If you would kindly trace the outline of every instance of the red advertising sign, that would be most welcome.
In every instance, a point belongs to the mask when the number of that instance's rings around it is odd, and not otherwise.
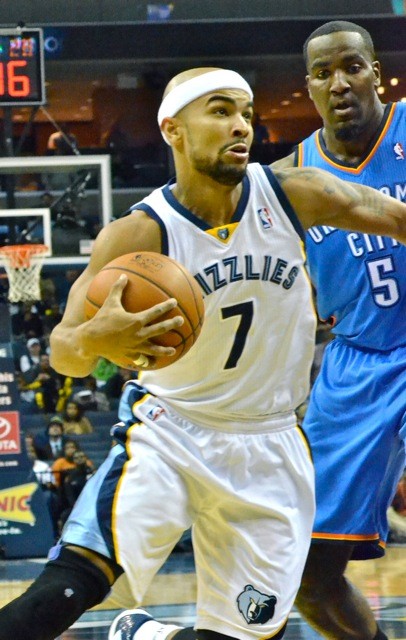
[[[19,413],[16,411],[0,411],[0,456],[10,454],[20,454],[21,452],[20,430],[19,419]]]

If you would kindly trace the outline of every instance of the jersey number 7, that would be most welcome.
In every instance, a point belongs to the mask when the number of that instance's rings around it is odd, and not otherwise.
[[[221,314],[223,320],[236,316],[240,316],[240,321],[236,331],[233,344],[229,356],[223,369],[231,369],[236,367],[241,356],[246,342],[248,333],[252,323],[253,317],[253,301],[248,301],[234,305],[230,307],[221,308]]]

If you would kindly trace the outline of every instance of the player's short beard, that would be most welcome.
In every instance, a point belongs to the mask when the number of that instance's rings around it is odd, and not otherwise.
[[[335,130],[334,134],[336,139],[340,141],[347,142],[358,140],[363,133],[365,128],[358,124],[351,124],[346,127],[341,128]]]
[[[188,135],[191,146],[191,160],[195,169],[200,173],[209,177],[220,184],[227,186],[236,186],[241,182],[246,174],[246,165],[242,165],[238,166],[225,163],[221,158],[221,154],[226,151],[230,144],[226,145],[220,149],[217,157],[214,161],[207,156],[198,155],[194,150],[191,136]]]
[[[208,176],[220,184],[227,186],[236,186],[241,182],[246,174],[246,166],[241,166],[229,165],[223,162],[219,157],[214,162],[206,157],[196,157],[193,159],[195,169],[202,174]]]

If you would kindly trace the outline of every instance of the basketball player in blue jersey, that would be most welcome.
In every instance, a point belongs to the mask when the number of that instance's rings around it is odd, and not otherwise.
[[[387,637],[378,627],[368,603],[343,575],[349,560],[375,558],[383,555],[388,532],[386,513],[405,465],[406,399],[406,248],[390,237],[342,231],[329,225],[312,227],[307,233],[306,244],[309,269],[317,294],[318,313],[321,319],[331,323],[335,339],[326,347],[322,368],[312,392],[303,427],[309,439],[315,463],[317,509],[312,543],[296,605],[307,620],[325,637],[369,640]],[[328,22],[311,34],[304,46],[309,94],[323,121],[323,127],[301,143],[294,154],[272,165],[274,169],[292,166],[319,167],[344,180],[368,185],[401,201],[406,201],[406,103],[382,104],[376,90],[380,83],[380,68],[369,33],[355,23]]]
[[[168,84],[158,115],[159,126],[174,155],[176,178],[137,204],[131,214],[108,225],[99,233],[89,265],[71,289],[63,319],[51,335],[52,364],[59,372],[76,377],[89,375],[100,356],[141,369],[139,380],[127,385],[124,422],[113,431],[118,443],[95,475],[87,483],[42,574],[25,593],[0,611],[0,640],[51,640],[107,595],[112,584],[124,570],[136,605],[141,603],[147,587],[185,530],[192,528],[198,587],[196,633],[201,640],[282,638],[296,595],[309,548],[314,514],[313,468],[307,444],[296,422],[295,409],[306,398],[314,345],[315,318],[302,248],[302,229],[322,224],[391,236],[406,243],[406,205],[362,185],[350,185],[318,169],[286,169],[275,176],[269,168],[247,163],[253,136],[253,98],[251,88],[239,74],[225,69],[201,68],[182,72]],[[127,277],[119,278],[96,317],[85,322],[84,303],[89,283],[105,264],[120,255],[142,250],[164,253],[180,261],[194,274],[204,293],[206,316],[198,341],[186,355],[167,368],[154,370],[154,357],[174,350],[154,345],[151,339],[177,326],[183,319],[162,320],[162,314],[176,305],[175,299],[138,314],[126,313],[120,301]],[[109,640],[132,640],[138,633],[168,635],[189,633],[160,625],[145,614],[132,610],[121,613],[110,628]]]

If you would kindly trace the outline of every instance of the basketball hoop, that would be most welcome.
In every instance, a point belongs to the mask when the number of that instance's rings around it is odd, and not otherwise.
[[[13,245],[0,247],[0,262],[3,262],[8,277],[9,285],[9,289],[8,298],[10,302],[29,301],[35,301],[40,300],[41,296],[40,289],[40,273],[48,247],[42,244],[27,244],[23,245]]]

